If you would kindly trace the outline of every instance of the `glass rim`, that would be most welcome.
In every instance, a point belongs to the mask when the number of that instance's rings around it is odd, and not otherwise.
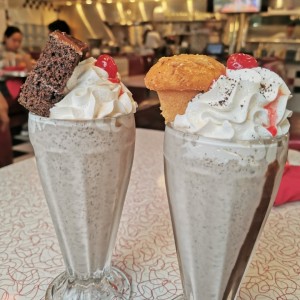
[[[87,123],[101,122],[117,120],[123,118],[132,116],[135,114],[132,112],[127,114],[117,115],[119,116],[108,117],[89,119],[59,119],[41,116],[31,112],[29,112],[29,120],[40,121],[44,122],[45,123],[67,123],[65,124],[76,123],[78,124]]]
[[[167,123],[166,125],[166,129],[176,133],[177,134],[191,139],[192,140],[197,141],[197,139],[202,139],[200,140],[208,144],[215,144],[216,142],[226,144],[237,144],[241,145],[256,144],[270,144],[277,143],[281,141],[285,138],[288,139],[289,137],[289,132],[285,134],[278,136],[272,137],[268,137],[264,138],[262,137],[258,139],[247,140],[229,139],[231,140],[225,139],[221,139],[209,137],[202,136],[201,134],[195,133],[186,132],[176,129],[172,127],[171,123]]]

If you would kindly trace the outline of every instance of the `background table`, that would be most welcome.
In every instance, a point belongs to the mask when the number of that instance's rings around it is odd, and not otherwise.
[[[128,274],[132,283],[132,299],[167,300],[172,299],[181,293],[181,284],[176,255],[164,181],[163,166],[163,132],[137,129],[136,149],[132,173],[113,258],[113,263]],[[29,159],[0,170],[0,300],[44,299],[45,291],[51,280],[64,270],[62,258],[39,180],[34,159]],[[291,300],[300,299],[300,202],[294,202],[273,209],[259,242],[256,254],[253,258],[241,287],[238,300],[263,300],[270,299]],[[300,161],[298,153],[293,152],[293,160]]]

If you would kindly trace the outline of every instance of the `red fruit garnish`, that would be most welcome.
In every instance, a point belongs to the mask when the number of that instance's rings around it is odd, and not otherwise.
[[[118,79],[117,76],[118,69],[116,64],[112,57],[106,54],[104,54],[99,56],[95,64],[97,66],[103,69],[108,73],[109,79],[110,81]]]
[[[276,126],[271,126],[266,129],[273,135],[271,136],[276,136],[277,134],[277,130]]]
[[[269,124],[269,125],[266,129],[273,135],[271,136],[276,136],[277,134],[277,129],[276,124],[278,116],[277,114],[278,104],[281,94],[281,92],[279,92],[274,101],[273,101],[264,107],[268,112]]]
[[[227,68],[229,69],[236,70],[246,68],[254,68],[258,66],[258,63],[256,59],[252,56],[247,54],[241,53],[235,53],[231,55],[230,55],[228,59],[227,60]]]

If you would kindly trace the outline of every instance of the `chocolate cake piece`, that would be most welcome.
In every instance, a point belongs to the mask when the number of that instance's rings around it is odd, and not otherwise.
[[[64,90],[68,80],[81,59],[85,57],[88,47],[86,44],[66,34],[59,31],[55,31],[49,35],[49,39],[34,68],[30,73],[22,87],[18,101],[26,108],[30,111],[41,116],[48,117],[49,115],[49,109],[52,107],[64,97]]]

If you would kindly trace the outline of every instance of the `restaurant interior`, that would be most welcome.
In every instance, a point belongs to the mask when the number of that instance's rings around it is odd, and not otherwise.
[[[134,135],[129,135],[126,142],[130,143],[134,153],[131,175],[122,176],[130,179],[124,207],[111,209],[111,211],[123,212],[118,231],[117,239],[113,254],[109,254],[114,266],[123,271],[131,285],[129,300],[181,300],[183,278],[180,274],[176,253],[178,249],[173,234],[175,226],[170,214],[172,208],[165,182],[167,161],[163,161],[166,127],[157,93],[147,88],[144,81],[146,73],[161,57],[182,54],[206,54],[225,64],[230,55],[237,52],[243,52],[254,56],[260,66],[272,70],[283,78],[292,95],[286,107],[294,113],[289,118],[290,126],[287,157],[281,156],[283,176],[277,197],[268,191],[276,201],[269,207],[265,207],[270,213],[263,232],[256,232],[258,240],[254,242],[249,229],[247,236],[258,248],[253,254],[242,281],[236,299],[232,293],[226,299],[247,300],[256,299],[285,300],[300,299],[300,234],[300,193],[299,188],[300,148],[300,0],[0,0],[0,37],[4,35],[7,26],[16,26],[22,33],[22,51],[29,54],[33,67],[39,57],[49,37],[49,24],[61,19],[70,26],[71,35],[89,44],[88,56],[96,58],[101,54],[109,54],[115,60],[122,81],[132,94],[138,105],[134,118],[137,130],[134,150]],[[0,262],[0,300],[16,300],[43,299],[47,289],[51,292],[48,287],[56,276],[65,271],[65,262],[62,257],[58,240],[70,239],[71,245],[82,233],[78,221],[72,217],[70,223],[75,224],[76,230],[61,237],[55,234],[55,222],[50,217],[43,190],[33,149],[29,139],[28,126],[28,112],[18,101],[20,90],[30,71],[27,67],[3,61],[0,46],[0,91],[8,105],[9,126],[0,133]],[[228,218],[229,227],[234,230],[238,227],[234,224],[244,217],[240,214]],[[212,222],[221,219],[203,209],[200,216]],[[222,276],[205,269],[209,285]],[[148,32],[155,32],[159,45],[147,44]],[[256,218],[262,208],[259,204],[251,221],[251,228],[256,226]],[[86,247],[80,244],[81,254],[94,249],[92,243]],[[121,161],[123,172],[131,162],[129,156]],[[45,168],[44,176],[55,164],[55,157],[50,155],[52,161]],[[280,186],[269,171],[264,173],[262,181],[269,177]],[[67,192],[68,185],[64,186],[57,180],[57,188]],[[239,256],[242,252],[249,253],[247,245],[241,245]],[[76,174],[73,179],[72,174],[67,184],[75,186]],[[66,210],[71,216],[73,209],[71,200]],[[256,193],[249,190],[243,196],[247,199]],[[111,183],[109,179],[103,190],[109,191]],[[204,300],[226,300],[222,296]],[[68,172],[67,167],[59,166],[57,170]],[[263,192],[268,189],[267,179],[263,185]],[[238,212],[242,210],[238,204],[232,209]],[[208,233],[206,239],[210,241],[215,238]],[[85,219],[82,226],[89,226],[89,220]],[[60,195],[63,202],[70,195]],[[190,268],[196,273],[200,272],[191,264]],[[53,208],[54,216],[59,210],[58,206]],[[110,160],[113,171],[116,161]],[[274,163],[275,174],[280,168]],[[63,299],[93,299],[72,297]],[[223,212],[231,211],[224,205]],[[203,255],[211,254],[207,248]],[[277,141],[283,148],[284,141]],[[173,185],[180,191],[181,185]],[[93,177],[102,176],[100,171]],[[194,140],[189,144],[194,145],[198,141]],[[192,179],[187,186],[192,188]],[[216,185],[213,189],[217,191],[220,187]],[[95,194],[102,193],[100,187]],[[243,213],[249,215],[246,207]],[[214,185],[207,180],[207,185]]]

